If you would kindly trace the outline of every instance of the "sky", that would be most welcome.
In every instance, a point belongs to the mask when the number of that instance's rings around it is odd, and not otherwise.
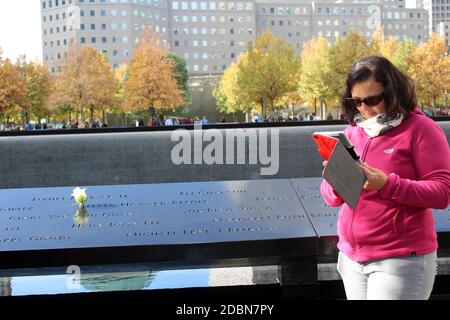
[[[2,57],[15,60],[20,55],[25,54],[28,60],[33,60],[37,58],[42,62],[42,43],[40,15],[40,0],[0,0],[0,46],[3,52]]]
[[[2,56],[14,60],[20,55],[25,54],[29,60],[35,60],[36,58],[42,61],[42,44],[40,10],[40,0],[0,0],[0,47],[4,51]],[[406,0],[406,7],[412,6],[415,0]]]

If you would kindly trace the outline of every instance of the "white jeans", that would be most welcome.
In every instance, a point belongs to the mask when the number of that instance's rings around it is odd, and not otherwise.
[[[433,288],[437,265],[437,256],[436,252],[421,256],[411,256],[386,259],[363,263],[359,263],[352,260],[340,251],[338,259],[337,269],[343,279],[346,295],[348,300],[425,300],[429,299]]]

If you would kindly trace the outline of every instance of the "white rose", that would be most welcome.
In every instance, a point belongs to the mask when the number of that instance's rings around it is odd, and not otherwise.
[[[83,189],[78,187],[73,190],[73,194],[72,195],[77,203],[80,204],[84,205],[86,203],[87,197],[86,192],[86,188]]]

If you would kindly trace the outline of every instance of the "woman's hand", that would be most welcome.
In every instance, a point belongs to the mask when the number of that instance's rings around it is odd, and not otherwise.
[[[328,161],[323,161],[323,166],[324,168],[322,172],[322,176],[323,178],[325,168],[327,165]]]
[[[367,180],[364,185],[364,189],[368,190],[375,191],[382,189],[386,185],[387,181],[387,175],[383,172],[380,170],[370,166],[366,163],[365,163],[361,165],[361,168],[367,179]]]

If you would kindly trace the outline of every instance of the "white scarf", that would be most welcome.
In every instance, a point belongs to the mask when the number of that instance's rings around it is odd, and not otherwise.
[[[371,137],[371,138],[376,137],[383,134],[391,129],[400,125],[404,118],[404,114],[398,114],[394,117],[384,113],[378,115],[368,119],[363,119],[359,113],[355,117],[355,123],[365,131],[367,135]]]

